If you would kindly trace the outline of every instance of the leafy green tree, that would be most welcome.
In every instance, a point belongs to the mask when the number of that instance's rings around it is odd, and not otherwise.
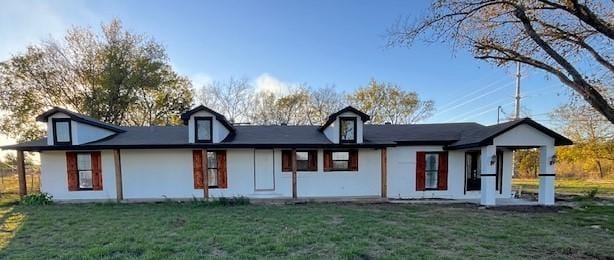
[[[430,116],[434,110],[434,102],[430,100],[421,100],[416,92],[404,91],[398,86],[390,83],[380,82],[372,79],[367,86],[359,88],[348,96],[348,102],[371,116],[371,122],[377,124],[388,122],[395,124],[403,124],[414,123]]]
[[[28,47],[25,53],[17,55],[0,64],[0,109],[7,113],[0,121],[0,131],[8,136],[22,140],[38,138],[42,135],[42,129],[32,120],[36,115],[52,106],[60,106],[80,112],[109,123],[125,125],[175,124],[179,122],[178,115],[189,108],[192,102],[192,93],[190,80],[175,73],[169,64],[168,58],[162,45],[142,35],[126,31],[118,20],[113,20],[110,24],[102,25],[102,32],[97,34],[89,28],[76,27],[68,30],[63,40],[52,39]]]

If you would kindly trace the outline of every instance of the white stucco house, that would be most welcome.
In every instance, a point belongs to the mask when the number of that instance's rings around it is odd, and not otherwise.
[[[41,190],[50,194],[57,200],[120,200],[182,199],[242,196],[253,198],[379,197],[394,199],[434,198],[457,199],[480,199],[482,205],[494,205],[497,198],[508,198],[512,196],[512,150],[523,148],[539,148],[541,152],[539,204],[554,205],[554,146],[571,144],[570,140],[528,118],[487,126],[474,123],[446,123],[442,124],[384,125],[367,124],[370,116],[352,107],[347,107],[329,116],[327,122],[321,126],[251,125],[233,125],[222,115],[204,106],[199,106],[182,114],[183,126],[128,127],[111,125],[68,110],[55,107],[35,118],[47,124],[47,137],[34,141],[1,147],[16,150],[23,158],[23,151],[39,151],[41,159]]]

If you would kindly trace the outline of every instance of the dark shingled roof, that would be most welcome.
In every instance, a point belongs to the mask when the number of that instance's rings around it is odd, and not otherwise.
[[[58,107],[54,107],[41,114],[36,117],[36,121],[43,122],[47,122],[49,117],[57,113],[63,113],[68,115],[72,120],[83,123],[98,127],[112,131],[117,132],[122,132],[123,130],[119,127],[112,124],[106,123],[98,120],[92,117],[77,113],[63,108]]]
[[[329,147],[379,147],[403,145],[442,145],[449,149],[460,149],[490,145],[495,137],[521,124],[527,124],[554,138],[556,145],[566,145],[573,144],[570,140],[528,118],[487,126],[474,123],[454,123],[399,125],[363,125],[363,144],[333,144],[320,130],[319,126],[233,126],[234,132],[221,142],[213,144],[189,143],[187,126],[114,127],[117,133],[103,139],[85,144],[65,146],[47,145],[46,138],[14,145],[4,146],[3,149],[33,150],[63,150],[129,148],[186,148],[201,147],[224,148],[271,148],[276,147],[285,148],[289,147],[304,148]]]

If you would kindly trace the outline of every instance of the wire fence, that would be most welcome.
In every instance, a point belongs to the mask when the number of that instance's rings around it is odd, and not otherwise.
[[[13,169],[0,169],[0,197],[9,194],[19,194],[19,184],[17,170]],[[26,170],[26,179],[27,193],[30,194],[40,192],[40,168],[36,166],[28,167],[27,165]]]

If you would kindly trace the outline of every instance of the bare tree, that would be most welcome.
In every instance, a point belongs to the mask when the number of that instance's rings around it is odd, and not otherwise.
[[[228,81],[215,81],[203,86],[200,91],[200,101],[205,105],[223,114],[232,122],[238,122],[242,120],[249,120],[247,116],[251,108],[254,92],[252,87],[246,78],[236,79],[231,77]]]
[[[317,89],[312,89],[310,92],[310,106],[309,111],[307,114],[307,120],[310,125],[319,125],[323,124],[327,119],[329,115],[343,108],[346,102],[342,93],[340,93],[336,90],[334,86],[328,86]]]
[[[390,83],[380,82],[372,79],[367,86],[358,89],[348,96],[349,103],[358,107],[357,108],[370,115],[372,123],[380,123],[389,122],[395,124],[406,124],[415,123],[426,118],[431,115],[434,110],[434,103],[430,100],[421,100],[416,92],[406,91],[402,90],[399,86]]]
[[[410,46],[418,37],[430,42],[436,41],[451,42],[456,46],[464,47],[472,50],[476,58],[488,61],[500,66],[513,62],[520,62],[550,73],[573,90],[610,121],[614,124],[614,97],[607,97],[604,88],[612,88],[614,69],[612,58],[614,6],[611,1],[547,0],[435,0],[432,4],[429,14],[415,23],[400,22],[390,30],[390,45]]]

